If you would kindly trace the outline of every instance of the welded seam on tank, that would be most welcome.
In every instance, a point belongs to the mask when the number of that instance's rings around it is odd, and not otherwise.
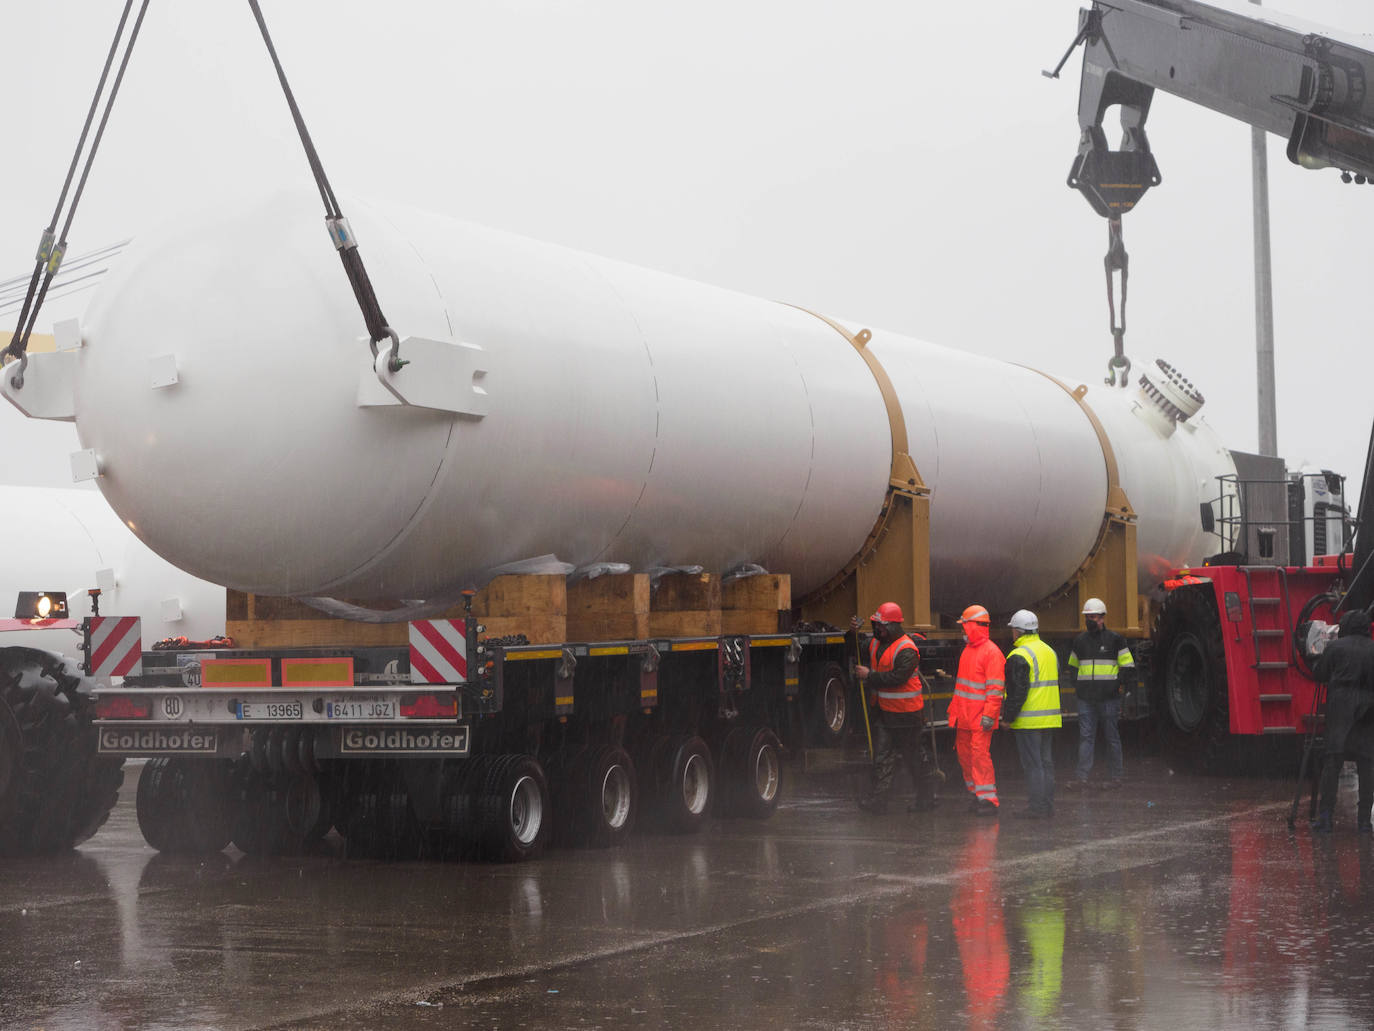
[[[101,561],[103,566],[104,558],[99,543],[82,518],[68,505],[63,501],[56,502],[77,524],[90,542],[97,556]],[[141,536],[136,534],[140,540],[142,540]]]
[[[1221,825],[1265,812],[1287,809],[1289,802],[1273,802],[1238,812],[1100,839],[1022,857],[932,875],[871,874],[863,878],[868,890],[851,890],[843,894],[686,931],[651,935],[633,942],[610,946],[549,963],[528,963],[500,971],[476,972],[464,978],[411,985],[393,992],[379,993],[351,1004],[311,1010],[278,1023],[257,1026],[257,1031],[299,1026],[301,1022],[385,1005],[414,1006],[417,995],[427,1001],[436,996],[464,993],[525,981],[533,975],[566,972],[597,963],[749,927],[909,894],[915,888],[952,886],[989,871],[1002,872],[1055,863],[1054,869],[1062,872],[1064,859],[1098,852],[1116,861],[1115,869],[1152,865],[1162,859],[1135,853],[1127,863],[1122,846],[1158,838],[1175,838],[1183,849],[1196,847],[1185,836],[1185,832],[1216,825]]]
[[[446,478],[445,473],[453,463],[453,438],[459,417],[450,416],[442,455],[434,471],[428,488],[414,510],[403,522],[392,537],[372,557],[345,574],[337,577],[311,593],[315,596],[325,596],[336,587],[363,576],[386,561],[410,537],[429,509],[438,493],[436,487]],[[433,283],[448,326],[450,339],[456,339],[446,300],[433,273],[424,257],[398,225],[383,212],[374,209],[374,214],[389,225],[410,248],[421,267]]]
[[[661,429],[662,406],[658,380],[651,348],[647,336],[635,315],[634,311],[612,281],[606,277],[601,268],[591,261],[584,261],[585,268],[602,282],[608,290],[620,303],[623,310],[633,324],[645,351],[654,390],[654,402],[655,422],[653,443],[649,460],[640,491],[621,525],[612,535],[606,546],[587,564],[594,564],[603,560],[612,551],[638,512],[650,481],[656,458]]]

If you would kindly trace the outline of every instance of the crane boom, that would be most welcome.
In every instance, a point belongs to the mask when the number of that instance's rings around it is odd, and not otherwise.
[[[1288,139],[1288,159],[1308,169],[1335,167],[1351,178],[1374,180],[1374,98],[1367,87],[1374,79],[1374,38],[1328,29],[1237,0],[1098,0],[1080,11],[1078,38],[1085,46],[1079,101],[1080,147],[1068,180],[1102,216],[1113,219],[1134,207],[1146,190],[1161,181],[1144,129],[1154,91],[1158,89]],[[1123,135],[1120,149],[1110,150],[1102,124],[1106,111],[1119,104]]]

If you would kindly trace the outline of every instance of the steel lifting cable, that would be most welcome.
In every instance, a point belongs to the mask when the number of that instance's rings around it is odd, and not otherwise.
[[[1124,245],[1121,220],[1117,218],[1108,218],[1109,246],[1104,261],[1110,324],[1114,346],[1114,355],[1108,361],[1107,376],[1104,381],[1109,386],[1117,385],[1117,372],[1121,369],[1119,385],[1124,388],[1128,385],[1131,363],[1124,353],[1124,336],[1126,328],[1126,310],[1129,258]],[[1121,294],[1120,317],[1118,321],[1113,286],[1113,274],[1119,270],[1121,278]]]
[[[257,0],[248,0],[277,74],[326,210],[326,226],[344,265],[345,271],[365,321],[374,358],[377,354],[377,342],[389,338],[392,346],[389,368],[394,372],[407,363],[399,359],[399,339],[395,331],[386,323],[348,222],[342,214],[282,67]]]
[[[55,231],[96,111],[134,1],[127,0],[124,7],[49,226],[44,231],[36,257],[36,261],[13,337],[4,352],[18,359],[19,368],[10,380],[15,389],[22,389],[27,361],[27,345],[52,280],[59,270],[67,248],[67,235],[71,225],[150,1],[144,0],[129,36],[98,127],[60,233]]]

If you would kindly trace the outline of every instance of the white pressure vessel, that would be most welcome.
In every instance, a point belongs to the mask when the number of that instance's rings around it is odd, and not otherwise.
[[[877,520],[891,474],[892,436],[885,401],[865,360],[833,326],[805,311],[415,211],[345,202],[385,316],[401,338],[422,337],[476,356],[458,383],[419,346],[394,381],[454,394],[453,410],[359,403],[361,385],[378,384],[360,315],[312,195],[293,192],[248,211],[220,212],[135,241],[88,311],[75,378],[76,429],[99,463],[101,489],[131,530],[172,563],[214,583],[264,594],[373,599],[432,599],[484,581],[511,564],[543,557],[576,568],[617,561],[637,570],[690,564],[721,572],[749,563],[792,575],[796,599],[824,583],[857,553]],[[918,471],[931,490],[932,605],[947,611],[975,601],[1000,610],[1040,600],[1073,575],[1096,542],[1107,497],[1106,460],[1084,403],[1100,416],[1136,511],[1142,573],[1202,558],[1198,503],[1216,495],[1215,476],[1234,471],[1226,451],[1195,417],[1178,427],[1137,392],[1094,387],[1081,402],[1042,373],[875,330],[869,348],[893,381]]]

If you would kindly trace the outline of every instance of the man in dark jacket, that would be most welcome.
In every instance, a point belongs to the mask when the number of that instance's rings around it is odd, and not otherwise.
[[[1075,689],[1079,730],[1079,751],[1076,776],[1065,783],[1069,787],[1085,787],[1094,761],[1094,748],[1097,729],[1100,725],[1108,747],[1110,780],[1103,782],[1104,788],[1121,788],[1123,780],[1123,753],[1118,728],[1122,690],[1135,684],[1135,666],[1129,646],[1122,636],[1105,628],[1106,606],[1099,598],[1088,598],[1083,608],[1086,630],[1074,640],[1067,665],[1067,686]]]
[[[1328,687],[1324,731],[1325,759],[1320,782],[1317,817],[1312,822],[1312,830],[1328,834],[1332,830],[1335,798],[1340,770],[1348,756],[1356,760],[1358,775],[1357,825],[1360,832],[1369,833],[1371,829],[1371,808],[1374,804],[1374,639],[1370,639],[1371,621],[1368,612],[1357,610],[1345,614],[1340,621],[1338,639],[1329,644],[1313,666],[1314,677]]]

